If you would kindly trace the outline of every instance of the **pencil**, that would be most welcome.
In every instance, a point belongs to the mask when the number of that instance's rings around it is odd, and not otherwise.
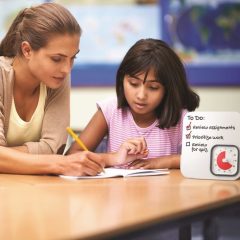
[[[70,135],[78,144],[83,150],[88,151],[89,151],[88,149],[82,141],[78,136],[79,135],[75,134],[73,130],[69,127],[66,128],[67,131]],[[102,168],[102,172],[104,172],[105,174],[104,168]]]
[[[83,150],[88,151],[87,147],[85,145],[77,135],[77,133],[76,135],[70,127],[67,127],[67,131],[70,135],[78,144]]]

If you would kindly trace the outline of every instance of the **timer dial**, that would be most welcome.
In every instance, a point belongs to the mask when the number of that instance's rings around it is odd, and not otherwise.
[[[239,169],[239,152],[237,147],[233,145],[214,145],[211,151],[211,172],[215,175],[229,176],[233,176],[237,174]]]

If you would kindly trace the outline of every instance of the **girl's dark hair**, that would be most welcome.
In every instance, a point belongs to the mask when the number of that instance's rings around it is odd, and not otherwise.
[[[46,46],[50,38],[58,34],[68,34],[72,35],[77,34],[81,35],[82,31],[78,23],[74,17],[67,9],[60,5],[56,3],[44,3],[37,6],[23,9],[15,18],[6,35],[1,42],[0,47],[0,56],[13,57],[17,55],[22,55],[21,47],[21,43],[24,41],[28,41],[34,51],[38,50],[41,48]]]
[[[145,73],[145,80],[150,69],[154,70],[156,79],[165,87],[165,93],[163,99],[156,109],[156,115],[159,120],[159,128],[169,128],[176,125],[180,119],[182,110],[186,109],[189,111],[194,111],[199,105],[200,98],[196,93],[191,90],[188,84],[185,69],[180,59],[174,51],[163,41],[156,39],[143,39],[136,42],[128,51],[122,61],[118,69],[116,79],[116,90],[118,101],[118,107],[123,108],[129,106],[125,97],[124,92],[123,82],[125,75],[136,76],[140,73]]]

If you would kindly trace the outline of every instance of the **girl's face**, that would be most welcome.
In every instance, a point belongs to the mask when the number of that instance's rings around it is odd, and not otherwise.
[[[38,82],[43,82],[48,87],[54,89],[59,88],[63,83],[66,77],[70,72],[72,68],[75,56],[79,51],[80,36],[76,34],[77,35],[71,35],[65,34],[67,35],[58,36],[51,38],[46,46],[42,48],[37,51],[31,51],[28,60],[28,65],[31,76]]]
[[[126,75],[123,82],[124,90],[125,97],[128,103],[132,113],[134,117],[138,117],[139,115],[155,119],[155,109],[158,107],[164,96],[165,90],[162,84],[157,81],[154,72],[152,68],[148,74],[146,79],[144,82],[145,72],[141,73],[136,76],[132,76]]]

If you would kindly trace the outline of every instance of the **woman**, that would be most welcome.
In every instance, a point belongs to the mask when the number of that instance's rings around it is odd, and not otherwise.
[[[81,29],[76,20],[69,11],[60,5],[55,3],[45,3],[34,7],[27,8],[21,11],[14,20],[0,46],[0,173],[7,173],[34,174],[60,174],[83,175],[95,175],[102,169],[103,163],[100,157],[93,153],[87,152],[66,156],[52,154],[63,152],[67,138],[66,128],[69,124],[69,97],[70,89],[69,74],[73,65],[74,59],[79,51]]]

